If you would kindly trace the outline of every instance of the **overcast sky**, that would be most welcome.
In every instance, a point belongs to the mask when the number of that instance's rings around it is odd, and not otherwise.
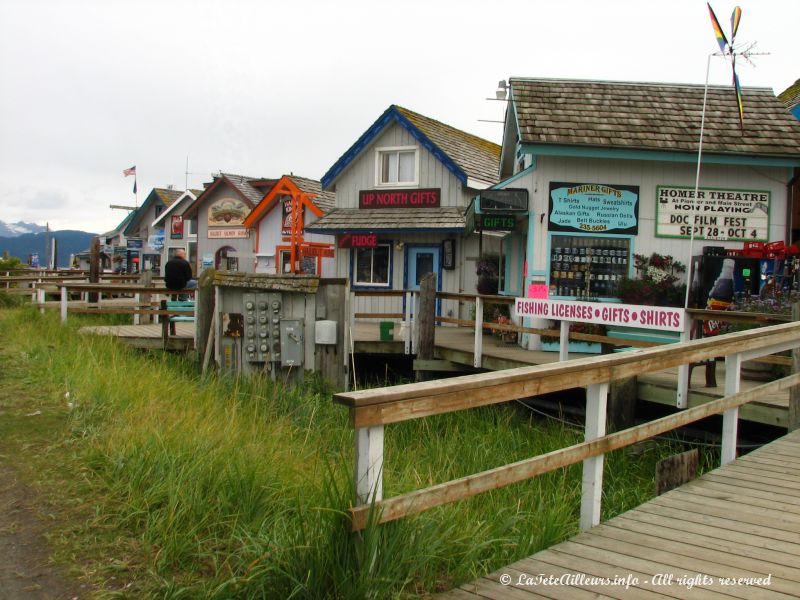
[[[132,178],[123,178],[122,169],[137,165],[140,203],[154,186],[184,188],[187,155],[189,162],[188,186],[198,188],[217,171],[272,178],[289,172],[318,179],[391,103],[398,104],[499,143],[503,126],[478,120],[502,120],[504,103],[491,101],[498,81],[512,76],[692,83],[705,82],[707,56],[718,49],[704,0],[532,0],[316,1],[222,0],[0,0],[0,220],[48,223],[54,228],[103,232],[114,228],[127,213],[109,208],[110,204],[133,205]],[[758,57],[754,68],[739,60],[741,85],[772,88],[778,94],[800,77],[800,49],[797,43],[800,0],[742,0],[743,15],[736,41],[758,41],[757,49],[770,55]],[[719,57],[711,62],[710,83],[730,84],[730,67]],[[715,0],[712,4],[727,34],[735,1]]]

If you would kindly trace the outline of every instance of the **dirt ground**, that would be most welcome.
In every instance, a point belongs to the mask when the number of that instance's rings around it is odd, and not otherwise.
[[[0,455],[0,600],[67,600],[88,598],[89,594],[81,585],[69,579],[55,567],[49,559],[50,549],[44,535],[48,525],[38,516],[37,507],[40,500],[34,491],[19,480],[15,471],[7,463],[9,457]]]

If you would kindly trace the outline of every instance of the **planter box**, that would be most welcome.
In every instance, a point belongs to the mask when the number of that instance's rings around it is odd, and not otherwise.
[[[569,352],[572,353],[601,354],[601,344],[597,343],[574,341],[569,341]],[[541,345],[541,350],[546,351],[559,352],[560,348],[560,342],[545,342],[543,341]]]

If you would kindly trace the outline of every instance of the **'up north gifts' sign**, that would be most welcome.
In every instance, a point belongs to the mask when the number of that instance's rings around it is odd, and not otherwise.
[[[694,226],[694,239],[729,241],[765,241],[769,239],[769,214],[771,193],[767,191],[735,190],[716,188],[700,188],[695,199],[694,188],[657,186],[656,190],[657,200],[656,237],[690,238]]]
[[[441,194],[438,188],[433,189],[365,190],[359,191],[359,209],[396,208],[434,208],[440,206]]]
[[[635,186],[585,183],[550,182],[548,231],[614,234],[638,234],[639,187]]]

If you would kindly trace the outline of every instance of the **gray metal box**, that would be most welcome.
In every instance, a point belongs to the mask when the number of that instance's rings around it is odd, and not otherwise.
[[[289,367],[302,366],[304,361],[304,328],[303,319],[281,319],[280,325],[281,367]]]

